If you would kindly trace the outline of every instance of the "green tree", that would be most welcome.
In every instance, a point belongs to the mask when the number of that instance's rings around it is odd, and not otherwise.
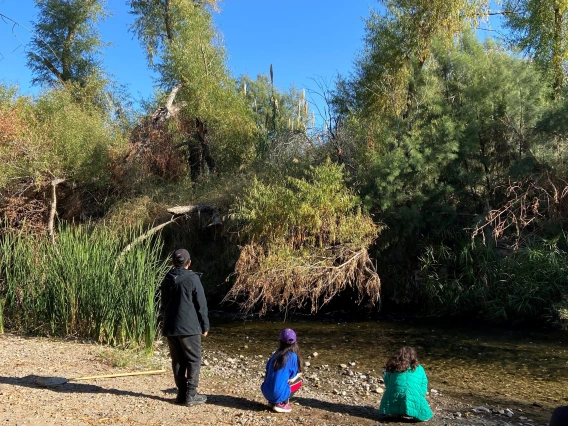
[[[96,25],[107,16],[104,6],[105,0],[35,0],[36,6],[39,11],[39,19],[34,25],[34,34],[31,41],[28,56],[28,64],[34,75],[32,82],[36,84],[49,85],[72,82],[84,85],[93,77],[100,78],[103,74],[99,57],[103,44]]]
[[[224,171],[252,160],[254,153],[254,139],[256,131],[251,110],[246,104],[244,96],[238,92],[235,80],[231,76],[226,65],[225,50],[219,42],[212,18],[212,13],[217,3],[212,1],[175,0],[166,0],[157,2],[139,1],[131,1],[132,11],[137,17],[132,28],[146,48],[149,63],[159,74],[159,81],[163,90],[168,91],[181,83],[182,85],[176,98],[184,108],[182,115],[186,118],[188,123],[194,123],[196,118],[208,125],[209,131],[208,136],[212,151],[220,170]]]
[[[510,34],[513,44],[532,57],[535,61],[545,72],[551,76],[554,98],[558,98],[563,87],[565,78],[564,71],[565,63],[568,58],[568,45],[567,41],[568,25],[568,3],[564,0],[506,0],[504,4],[506,23],[510,30]]]
[[[434,39],[450,48],[455,38],[487,16],[489,1],[485,0],[382,0],[386,10],[384,14],[373,12],[366,22],[365,46],[355,64],[356,70],[351,89],[352,96],[346,97],[355,102],[354,108],[365,111],[369,114],[387,114],[387,119],[393,114],[407,117],[416,102],[414,90],[414,78],[430,56]]]

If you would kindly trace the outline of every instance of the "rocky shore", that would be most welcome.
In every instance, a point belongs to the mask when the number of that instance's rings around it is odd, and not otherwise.
[[[262,380],[267,355],[245,355],[214,348],[205,349],[201,378],[200,391],[208,395],[208,404],[189,408],[175,405],[171,402],[176,391],[169,373],[169,360],[166,347],[159,346],[153,357],[147,358],[92,343],[23,337],[8,334],[0,336],[0,425],[99,425],[103,424],[124,425],[247,425],[252,426],[289,424],[312,425],[400,425],[409,423],[398,419],[383,419],[376,414],[384,388],[380,372],[359,370],[356,362],[347,359],[336,365],[320,364],[317,352],[305,355],[304,386],[292,401],[293,412],[286,414],[274,413],[265,403],[259,389]],[[513,426],[546,425],[549,414],[535,406],[536,414],[526,414],[517,407],[494,407],[481,404],[473,398],[469,401],[454,398],[437,389],[430,389],[428,398],[435,416],[427,425],[460,425]],[[39,377],[61,376],[69,378],[159,368],[167,369],[165,374],[71,382],[52,388],[43,388],[36,383]]]

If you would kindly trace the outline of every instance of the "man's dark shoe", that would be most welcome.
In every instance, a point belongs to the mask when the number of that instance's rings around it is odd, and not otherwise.
[[[174,401],[174,403],[179,404],[186,404],[187,400],[186,392],[178,392],[178,393]]]
[[[192,406],[202,404],[206,402],[207,400],[207,396],[203,394],[196,394],[192,396],[188,394],[186,398],[186,400],[185,405],[190,406]]]

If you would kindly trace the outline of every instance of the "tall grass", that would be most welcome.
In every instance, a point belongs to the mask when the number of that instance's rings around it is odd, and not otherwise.
[[[0,259],[0,325],[10,329],[37,334],[87,337],[111,344],[151,347],[155,336],[157,315],[154,305],[154,297],[157,286],[165,270],[165,265],[160,260],[161,242],[148,239],[137,245],[121,256],[121,249],[136,236],[134,231],[120,235],[103,227],[74,226],[61,228],[55,246],[47,237],[14,232],[4,235],[0,241],[0,249],[3,255]]]
[[[558,324],[562,322],[559,302],[564,301],[568,293],[568,279],[566,274],[568,267],[568,253],[558,247],[558,241],[541,239],[511,252],[504,252],[479,244],[464,244],[459,251],[443,245],[426,247],[420,259],[421,265],[420,292],[423,306],[428,313],[435,315],[469,315],[497,322],[515,319],[554,319]]]

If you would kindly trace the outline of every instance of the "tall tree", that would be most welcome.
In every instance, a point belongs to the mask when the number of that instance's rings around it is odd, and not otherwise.
[[[256,131],[252,112],[246,103],[243,95],[238,92],[236,83],[227,69],[225,51],[213,23],[212,11],[216,10],[217,5],[215,0],[158,0],[154,1],[142,0],[133,0],[131,4],[132,12],[136,17],[132,29],[146,49],[149,65],[158,72],[160,84],[163,90],[168,91],[181,84],[176,100],[183,102],[183,114],[187,119],[186,129],[192,127],[195,122],[207,124],[209,130],[207,139],[219,170],[226,170],[228,166],[239,166],[253,155],[252,135]],[[195,136],[189,132],[189,139]]]
[[[366,24],[365,47],[356,63],[354,94],[355,109],[368,109],[371,114],[390,112],[407,117],[411,109],[414,95],[414,84],[413,79],[418,71],[422,68],[430,55],[433,41],[437,40],[450,46],[456,37],[469,27],[474,26],[488,14],[489,0],[381,0],[387,11],[383,14],[372,12]]]
[[[564,71],[565,63],[568,58],[568,44],[567,40],[568,30],[568,3],[564,0],[505,0],[504,7],[506,14],[506,24],[510,29],[512,42],[527,54],[533,57],[535,61],[552,79],[553,97],[558,98],[564,85],[565,76]]]
[[[84,85],[89,78],[102,75],[101,63],[99,56],[104,45],[98,32],[97,24],[108,15],[104,8],[105,0],[35,0],[36,6],[39,11],[39,19],[34,25],[34,35],[31,40],[28,56],[28,65],[33,73],[33,84],[54,85],[58,83],[74,82]]]

